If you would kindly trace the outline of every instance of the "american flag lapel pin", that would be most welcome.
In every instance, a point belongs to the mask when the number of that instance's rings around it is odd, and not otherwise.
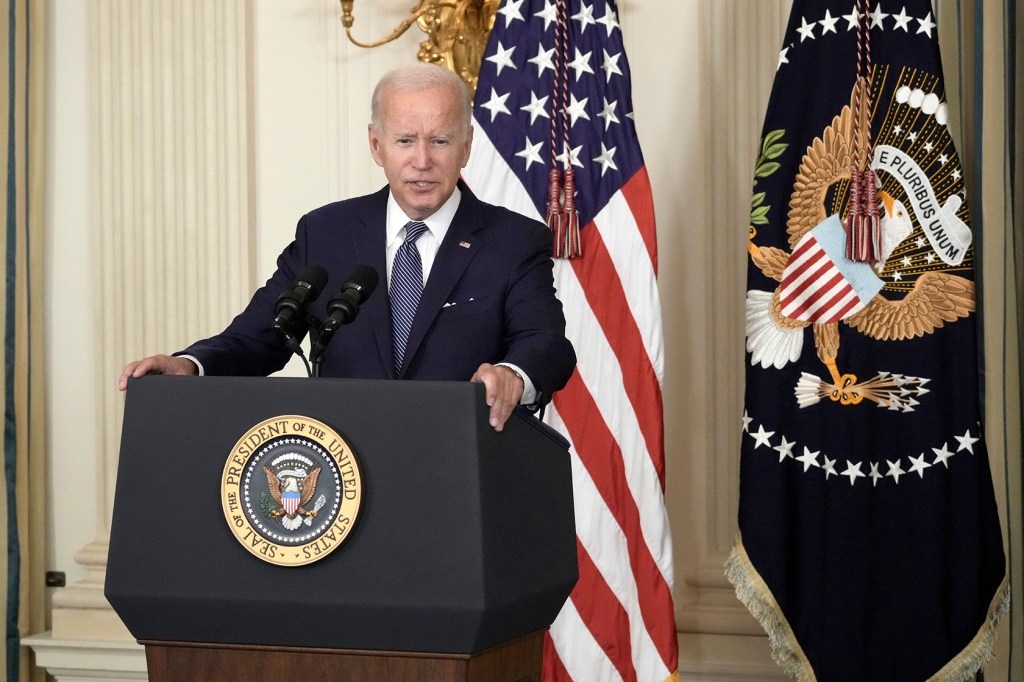
[[[459,244],[462,248],[469,249],[471,246],[470,242],[464,241],[460,241]]]

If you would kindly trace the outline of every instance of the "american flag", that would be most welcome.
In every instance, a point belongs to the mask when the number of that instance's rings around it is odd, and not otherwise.
[[[578,354],[578,366],[567,387],[556,395],[544,418],[571,441],[580,579],[546,639],[544,674],[546,680],[663,680],[676,677],[678,653],[671,591],[673,579],[671,539],[664,503],[664,464],[662,399],[663,339],[657,283],[657,248],[651,191],[634,124],[629,70],[614,1],[506,0],[499,9],[481,69],[476,95],[474,151],[463,178],[479,197],[545,221],[553,151],[574,169],[582,257],[555,261],[556,286],[567,317],[567,333]],[[552,131],[552,117],[566,121],[568,142],[562,130]],[[555,41],[561,24],[564,38]]]

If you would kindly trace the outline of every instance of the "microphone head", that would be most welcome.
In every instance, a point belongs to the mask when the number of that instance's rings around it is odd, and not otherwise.
[[[308,264],[299,274],[296,280],[296,285],[305,285],[310,291],[309,301],[315,300],[325,287],[328,279],[328,275],[325,269],[321,266],[317,264]]]
[[[318,297],[325,286],[328,278],[327,272],[322,266],[315,264],[308,264],[299,274],[290,287],[281,293],[276,302],[276,316],[274,322],[276,328],[284,328],[299,322],[304,314],[307,306]]]
[[[342,291],[355,292],[360,304],[366,301],[373,292],[378,284],[379,278],[378,272],[370,265],[356,265],[350,273],[342,286]]]

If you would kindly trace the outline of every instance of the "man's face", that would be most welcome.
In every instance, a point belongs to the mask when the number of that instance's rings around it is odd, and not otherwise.
[[[369,125],[369,142],[374,161],[383,168],[392,192],[398,204],[411,219],[422,220],[433,214],[453,194],[460,171],[468,161],[472,138],[472,129],[463,130],[455,94],[446,89],[429,88],[417,91],[391,91],[386,94],[381,111],[380,130]]]

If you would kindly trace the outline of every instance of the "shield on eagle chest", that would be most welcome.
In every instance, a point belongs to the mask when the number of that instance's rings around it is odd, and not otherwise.
[[[833,215],[806,234],[796,246],[782,276],[780,295],[783,314],[789,318],[817,323],[834,323],[863,309],[882,288],[883,282],[868,264],[849,261],[843,254],[846,247],[846,235],[838,216]]]
[[[282,503],[288,517],[294,517],[299,506],[301,497],[299,491],[284,491],[282,494]]]

